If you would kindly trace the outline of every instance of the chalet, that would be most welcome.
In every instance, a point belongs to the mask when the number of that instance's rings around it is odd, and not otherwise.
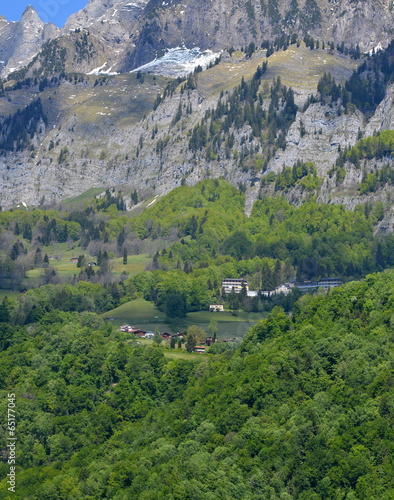
[[[204,353],[205,351],[205,346],[203,345],[197,345],[194,347],[194,351],[197,353]]]
[[[120,331],[125,332],[129,332],[135,329],[135,327],[133,326],[131,326],[127,324],[123,325],[122,324],[119,328]]]
[[[209,307],[209,311],[218,312],[224,312],[224,306],[219,304],[211,304]]]
[[[146,333],[146,331],[139,329],[134,329],[130,331],[129,332],[129,333],[133,333],[135,335],[140,337],[144,337]]]
[[[244,287],[245,288],[247,292],[249,290],[249,286],[246,280],[242,279],[230,279],[232,278],[223,280],[222,284],[222,288],[224,292],[224,293],[228,294],[232,292],[234,290],[235,293],[240,293]]]
[[[78,263],[78,257],[74,257],[76,258],[72,258],[71,257],[70,262],[74,263]]]
[[[119,328],[120,331],[128,333],[131,333],[138,336],[144,336],[146,333],[147,332],[143,330],[127,324],[125,325],[121,325]]]
[[[167,340],[171,338],[171,336],[168,332],[164,332],[159,335],[164,339]]]

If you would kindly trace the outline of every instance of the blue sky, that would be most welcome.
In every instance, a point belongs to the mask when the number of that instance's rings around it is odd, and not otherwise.
[[[29,4],[33,5],[41,19],[46,22],[51,21],[57,26],[62,27],[67,18],[73,13],[83,8],[88,2],[88,0],[33,0],[24,2],[23,0],[11,0],[6,2],[2,2],[3,5],[0,8],[0,15],[2,15],[9,21],[19,21],[24,10]]]

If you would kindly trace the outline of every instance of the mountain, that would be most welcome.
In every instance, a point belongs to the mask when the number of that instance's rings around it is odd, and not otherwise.
[[[207,0],[203,2],[195,0],[179,1],[139,0],[132,2],[125,0],[90,0],[84,9],[70,16],[62,29],[57,29],[50,23],[44,24],[38,17],[33,7],[28,6],[19,23],[9,23],[3,18],[2,40],[7,41],[12,34],[14,44],[7,43],[2,56],[4,61],[2,75],[6,77],[12,69],[27,63],[47,40],[65,36],[76,29],[85,29],[102,39],[107,46],[113,68],[117,71],[126,71],[147,63],[171,48],[180,47],[207,49],[216,52],[230,47],[241,48],[253,43],[258,45],[267,40],[272,41],[285,35],[297,34],[301,37],[307,33],[321,40],[333,40],[335,44],[343,42],[347,45],[359,46],[363,52],[378,46],[386,46],[390,42],[393,19],[389,1],[342,0],[338,1],[318,0],[275,0],[269,3],[262,0],[249,0],[241,4],[234,0]],[[12,59],[14,66],[8,61],[16,50],[18,56]],[[30,43],[30,51],[21,47]]]
[[[137,189],[141,196],[161,195],[182,184],[192,184],[207,177],[222,177],[246,190],[248,214],[257,197],[281,192],[295,205],[312,196],[324,202],[343,203],[352,208],[368,199],[385,203],[385,212],[389,218],[391,187],[388,181],[374,184],[374,190],[368,190],[362,185],[368,175],[378,175],[382,165],[392,165],[388,154],[377,163],[375,157],[365,158],[356,166],[346,161],[339,168],[337,162],[343,151],[355,146],[358,141],[392,127],[392,79],[390,33],[394,20],[388,2],[308,1],[249,1],[241,4],[232,1],[138,2],[91,0],[84,9],[71,16],[61,30],[40,21],[32,7],[27,8],[19,23],[3,23],[2,36],[12,33],[14,44],[1,44],[13,54],[1,56],[5,62],[0,100],[0,185],[3,208],[9,208],[22,201],[30,205],[54,203],[95,186],[121,188],[125,193]],[[308,185],[302,178],[282,179],[298,163],[313,163],[319,181]],[[32,36],[28,52],[24,40]]]
[[[36,12],[33,6],[29,5],[23,13],[20,22],[7,22],[3,16],[0,16],[0,75],[3,77],[25,65],[35,56],[46,42],[59,36],[60,31],[54,24],[41,21]]]

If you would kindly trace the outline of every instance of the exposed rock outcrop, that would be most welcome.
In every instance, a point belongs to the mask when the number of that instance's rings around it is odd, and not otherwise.
[[[30,5],[25,10],[19,22],[7,22],[4,17],[0,17],[0,75],[4,77],[10,73],[25,66],[39,51],[44,43],[59,36],[60,30],[52,23],[44,23],[39,17],[34,8]]]

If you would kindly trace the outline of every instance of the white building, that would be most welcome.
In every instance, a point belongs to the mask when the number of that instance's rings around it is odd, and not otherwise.
[[[230,294],[233,289],[235,293],[240,293],[242,290],[244,286],[247,292],[249,290],[249,286],[246,280],[242,279],[224,279],[222,283],[222,288],[226,294]]]

